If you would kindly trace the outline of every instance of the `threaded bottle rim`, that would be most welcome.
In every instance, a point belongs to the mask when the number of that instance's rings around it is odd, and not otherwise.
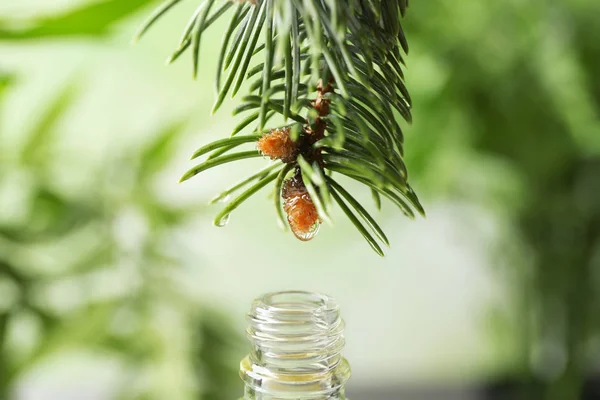
[[[240,374],[250,391],[277,395],[284,399],[288,395],[296,396],[300,393],[309,393],[314,396],[329,396],[342,390],[350,374],[349,366],[341,355],[344,345],[344,322],[340,316],[340,308],[334,298],[323,294],[300,291],[286,291],[266,294],[254,301],[247,317],[249,324],[246,333],[252,347],[249,356],[242,360]]]

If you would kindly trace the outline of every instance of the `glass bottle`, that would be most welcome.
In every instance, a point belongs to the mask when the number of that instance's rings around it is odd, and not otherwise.
[[[333,298],[320,294],[297,291],[289,291],[267,294],[253,302],[248,318],[247,336],[251,344],[251,353],[240,363],[240,375],[245,384],[245,396],[243,400],[345,400],[345,385],[350,376],[350,368],[346,359],[341,355],[344,345],[344,322],[340,316],[339,306]]]

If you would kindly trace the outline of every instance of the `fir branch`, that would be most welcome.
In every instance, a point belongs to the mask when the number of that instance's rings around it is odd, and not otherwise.
[[[235,97],[243,83],[250,80],[249,91],[232,114],[244,116],[228,138],[218,140],[201,147],[191,158],[207,157],[182,177],[184,181],[207,169],[227,163],[254,157],[266,156],[277,161],[223,192],[214,200],[221,200],[236,191],[253,184],[221,211],[214,222],[220,227],[234,209],[260,189],[274,181],[276,211],[280,220],[289,224],[298,238],[308,240],[314,236],[322,220],[329,221],[333,199],[376,252],[383,255],[379,242],[389,246],[387,237],[371,215],[331,174],[337,173],[362,183],[370,189],[377,209],[381,208],[381,196],[387,198],[409,217],[424,211],[408,182],[407,168],[403,160],[403,132],[396,119],[401,118],[410,123],[412,102],[404,81],[403,64],[408,45],[401,21],[408,7],[408,0],[346,0],[342,6],[337,0],[240,0],[236,7],[230,0],[203,0],[185,27],[177,49],[168,61],[175,61],[191,47],[194,75],[197,71],[202,33],[218,19],[229,13],[230,21],[223,35],[216,79],[217,96],[212,112],[219,110],[228,93]],[[179,1],[167,0],[142,26],[137,37],[141,36]],[[259,151],[229,152],[249,143],[255,143]],[[276,115],[283,125],[269,124]],[[243,136],[235,136],[248,129],[253,133]]]

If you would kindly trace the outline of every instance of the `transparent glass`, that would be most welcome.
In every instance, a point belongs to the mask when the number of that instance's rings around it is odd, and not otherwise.
[[[350,368],[348,362],[341,355],[344,345],[344,322],[341,318],[339,307],[333,298],[320,294],[297,291],[288,291],[268,294],[254,301],[248,316],[247,336],[251,344],[251,352],[240,364],[240,375],[245,383],[245,400],[278,400],[282,399],[309,400],[345,400],[345,385],[350,376]]]

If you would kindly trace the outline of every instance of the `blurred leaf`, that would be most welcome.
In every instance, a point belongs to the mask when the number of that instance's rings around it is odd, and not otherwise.
[[[156,0],[104,0],[76,8],[57,15],[43,17],[28,22],[23,28],[18,28],[10,21],[0,20],[0,40],[20,40],[50,38],[69,36],[99,36],[108,34],[115,24],[125,18],[130,16]]]
[[[141,151],[140,157],[141,161],[140,168],[140,178],[144,180],[161,171],[171,159],[176,150],[177,142],[181,137],[183,132],[183,128],[186,122],[180,121],[167,126],[156,135],[151,142],[146,145]]]
[[[28,358],[20,362],[13,371],[13,377],[17,376],[31,365],[34,365],[52,354],[69,349],[76,349],[82,347],[92,348],[103,341],[106,336],[106,330],[113,315],[117,303],[110,303],[105,303],[95,304],[86,308],[56,324],[48,331],[44,333],[44,339],[32,353]]]
[[[85,223],[94,218],[98,217],[100,213],[92,208],[92,204],[82,202],[78,203],[67,199],[61,195],[45,188],[39,188],[34,198],[30,214],[29,222],[26,226],[12,227],[1,227],[0,233],[13,241],[23,243],[30,243],[59,237],[67,233],[77,226]]]
[[[28,139],[22,151],[21,158],[23,163],[30,167],[43,168],[49,161],[48,157],[49,147],[56,141],[57,127],[69,106],[72,104],[74,95],[74,88],[70,85],[61,92],[48,106],[46,110],[41,114],[37,123],[29,134]]]
[[[0,73],[0,98],[4,94],[6,90],[11,84],[14,80],[13,76],[8,74],[4,74]]]
[[[200,317],[196,332],[197,337],[193,341],[196,348],[192,349],[199,381],[204,382],[200,399],[221,400],[229,400],[237,398],[243,391],[242,383],[239,379],[238,372],[238,362],[243,356],[245,349],[239,344],[243,343],[241,335],[237,335],[233,324],[222,314],[210,310]]]

